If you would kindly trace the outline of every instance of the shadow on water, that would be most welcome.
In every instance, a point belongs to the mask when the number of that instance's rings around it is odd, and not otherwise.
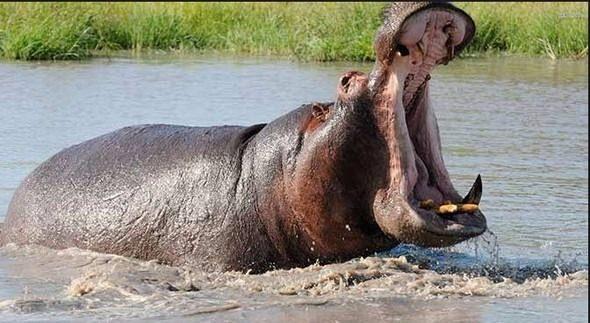
[[[578,258],[581,254],[575,255],[569,259],[563,259],[561,251],[549,259],[509,258],[501,258],[501,251],[497,236],[492,231],[488,230],[482,236],[468,241],[464,244],[462,249],[472,250],[472,255],[457,249],[462,247],[438,248],[424,248],[413,245],[401,244],[384,255],[396,257],[405,256],[407,260],[423,269],[428,269],[441,274],[463,274],[469,277],[486,277],[495,283],[503,282],[508,279],[520,284],[528,280],[541,279],[554,279],[560,276],[574,273],[583,270],[588,270],[588,265],[579,262]]]

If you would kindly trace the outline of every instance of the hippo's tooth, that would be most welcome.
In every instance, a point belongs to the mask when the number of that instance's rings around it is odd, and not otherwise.
[[[458,206],[454,204],[447,204],[445,205],[441,205],[436,212],[439,214],[450,214],[454,213],[458,211]]]
[[[482,192],[482,182],[481,177],[482,176],[478,175],[475,181],[467,195],[466,195],[462,201],[462,204],[474,204],[478,205],[480,203]]]
[[[464,213],[473,213],[479,209],[478,205],[474,204],[463,204],[459,205],[458,211]]]
[[[432,199],[426,199],[428,200],[421,201],[419,204],[420,208],[427,209],[433,209],[437,208],[437,207],[435,203]]]

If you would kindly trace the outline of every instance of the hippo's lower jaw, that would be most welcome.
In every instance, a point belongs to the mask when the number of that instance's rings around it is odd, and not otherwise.
[[[455,12],[446,8],[430,8],[415,13],[406,19],[399,33],[394,37],[385,35],[377,39],[376,51],[379,59],[371,76],[370,88],[373,94],[376,119],[379,128],[388,143],[389,177],[388,187],[377,192],[373,208],[376,221],[384,232],[398,241],[432,247],[441,247],[451,245],[481,234],[486,230],[486,219],[477,206],[481,196],[481,181],[479,177],[470,193],[463,199],[454,189],[443,161],[437,122],[428,96],[430,74],[436,65],[445,64],[453,58],[455,46],[463,41],[464,36],[473,32],[472,22],[459,11]],[[394,43],[387,44],[388,39],[395,39]]]
[[[479,209],[474,212],[459,212],[446,215],[441,215],[432,210],[427,210],[420,207],[418,203],[406,200],[399,196],[393,197],[384,197],[378,196],[375,207],[375,213],[376,220],[383,231],[391,237],[401,242],[417,244],[426,247],[443,247],[452,245],[482,234],[487,229],[486,220],[483,214]]]

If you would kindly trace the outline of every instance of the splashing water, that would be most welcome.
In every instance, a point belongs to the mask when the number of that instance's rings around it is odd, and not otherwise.
[[[446,248],[432,249],[427,249],[414,246],[402,245],[393,249],[389,254],[396,257],[404,256],[421,267],[429,269],[441,274],[465,274],[471,277],[485,277],[496,283],[509,279],[517,283],[523,283],[528,280],[537,279],[553,279],[588,269],[587,265],[580,264],[575,257],[567,261],[562,258],[560,250],[552,259],[535,260],[531,259],[508,259],[501,257],[501,250],[497,235],[488,229],[485,233],[480,236],[465,242],[461,245]],[[469,255],[469,251],[473,253],[473,256]]]
[[[327,303],[335,304],[402,297],[412,300],[454,299],[467,296],[483,296],[501,298],[546,295],[557,297],[567,296],[570,290],[588,285],[588,274],[585,270],[567,273],[563,270],[550,273],[548,266],[532,267],[515,267],[501,262],[496,268],[480,264],[476,258],[461,253],[442,250],[423,249],[413,246],[399,246],[388,255],[355,259],[344,263],[312,266],[287,270],[276,270],[258,275],[253,275],[235,272],[215,273],[202,272],[189,267],[162,266],[155,261],[144,261],[113,255],[103,254],[77,249],[53,250],[37,246],[16,246],[11,244],[0,248],[0,257],[11,261],[3,266],[8,270],[7,276],[24,282],[25,294],[0,301],[0,312],[4,315],[22,314],[33,315],[60,315],[67,313],[77,316],[107,315],[111,317],[154,317],[163,311],[174,317],[227,311],[238,308],[249,309],[265,306],[321,306]]]
[[[192,317],[198,315],[218,315],[228,317],[225,313],[237,309],[246,310],[300,306],[326,307],[330,304],[366,304],[390,302],[392,297],[404,297],[415,302],[478,296],[505,298],[547,296],[559,299],[575,295],[577,290],[588,286],[588,270],[574,261],[565,262],[559,253],[552,261],[522,260],[523,266],[517,261],[503,258],[497,236],[489,230],[480,237],[454,247],[430,249],[409,245],[401,245],[388,252],[372,257],[354,259],[341,264],[315,265],[287,270],[276,270],[257,275],[236,272],[210,273],[183,266],[179,267],[161,265],[156,261],[144,261],[72,248],[61,250],[53,250],[38,246],[17,246],[13,244],[0,248],[0,259],[12,259],[2,267],[9,269],[9,277],[24,281],[23,295],[0,301],[0,313],[21,320],[24,313],[33,319],[67,313],[73,317],[152,318],[165,311],[168,317]]]

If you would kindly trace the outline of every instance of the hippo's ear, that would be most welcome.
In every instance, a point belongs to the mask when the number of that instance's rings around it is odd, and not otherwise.
[[[317,103],[313,103],[311,109],[312,116],[316,119],[321,122],[325,122],[330,111],[329,107],[330,106]]]
[[[304,120],[301,126],[301,132],[309,132],[313,131],[319,127],[323,123],[327,120],[330,112],[331,104],[314,102],[306,107],[310,110],[307,110],[307,116]]]

